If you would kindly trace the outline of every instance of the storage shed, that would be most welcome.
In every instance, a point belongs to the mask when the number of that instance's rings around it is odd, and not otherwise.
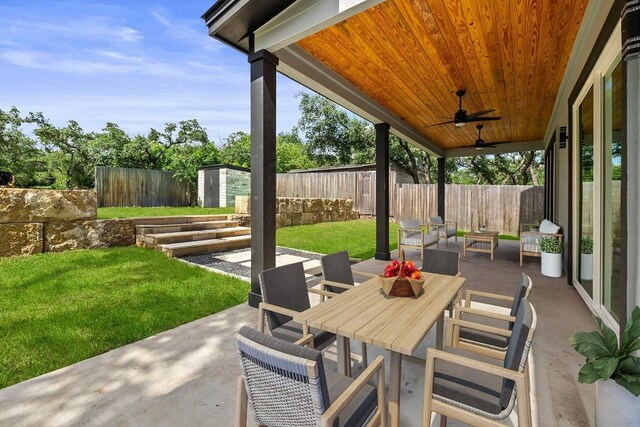
[[[250,169],[226,164],[200,166],[198,173],[198,205],[202,207],[220,207],[235,206],[235,196],[246,196],[250,194]]]

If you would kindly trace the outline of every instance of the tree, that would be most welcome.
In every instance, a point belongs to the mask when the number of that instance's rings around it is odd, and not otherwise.
[[[242,167],[250,168],[251,158],[251,138],[249,134],[240,131],[231,134],[226,138],[225,142],[220,151],[220,161],[225,164],[235,165]]]
[[[293,132],[281,133],[276,137],[276,169],[277,173],[285,173],[295,169],[307,169],[315,166],[304,145],[297,134]]]
[[[22,125],[24,120],[20,115],[19,111],[16,107],[12,107],[9,111],[4,111],[0,109],[0,171],[6,171],[12,173],[16,178],[16,185],[23,187],[37,185],[42,178],[42,171],[45,167],[44,153],[38,149],[34,140],[26,135],[22,130]]]

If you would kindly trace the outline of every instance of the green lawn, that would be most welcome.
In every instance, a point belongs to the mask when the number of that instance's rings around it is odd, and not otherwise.
[[[351,258],[366,259],[375,256],[375,235],[376,221],[371,219],[361,219],[343,222],[333,222],[287,227],[278,229],[276,235],[277,245],[297,249],[326,254],[344,250],[347,250]],[[398,224],[390,222],[390,250],[397,249],[397,234]]]
[[[277,245],[292,248],[325,254],[346,250],[352,258],[365,259],[372,258],[375,254],[375,219],[360,219],[346,222],[333,222],[287,227],[278,229],[276,235]],[[398,224],[390,221],[390,250],[397,249],[397,236]],[[518,236],[500,235],[499,239],[518,240]],[[469,231],[459,231],[457,236],[462,236]]]
[[[128,247],[99,250],[82,250],[0,260],[0,388],[40,375],[222,310],[245,301],[249,288],[249,283],[185,264],[148,249]]]
[[[211,208],[191,207],[112,207],[108,208],[98,208],[98,219],[125,218],[144,217],[159,216],[190,215],[203,215],[230,214],[234,213],[234,207]]]

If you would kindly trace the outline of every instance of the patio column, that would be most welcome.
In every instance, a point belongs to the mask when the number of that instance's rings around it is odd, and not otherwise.
[[[445,168],[446,158],[440,157],[436,160],[438,160],[438,215],[445,221]]]
[[[375,258],[379,260],[390,260],[389,241],[389,168],[390,164],[389,159],[389,124],[383,123],[375,124],[376,142],[376,251]]]
[[[623,98],[622,173],[622,204],[621,209],[627,213],[621,217],[621,233],[627,237],[621,240],[622,246],[621,250],[624,263],[621,267],[621,281],[627,285],[626,302],[627,315],[621,323],[622,328],[626,319],[635,306],[640,306],[640,242],[638,238],[640,234],[640,219],[638,215],[640,208],[640,92],[640,10],[633,7],[632,1],[627,1],[622,13]]]
[[[262,300],[259,282],[259,275],[263,270],[275,267],[276,227],[276,170],[275,166],[276,128],[276,68],[278,64],[278,57],[265,50],[261,50],[249,55],[251,83],[251,290],[249,294],[249,305],[256,308]]]

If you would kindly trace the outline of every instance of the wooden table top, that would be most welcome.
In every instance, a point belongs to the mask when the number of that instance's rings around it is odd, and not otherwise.
[[[465,238],[480,239],[484,238],[487,239],[493,239],[498,237],[499,233],[498,231],[483,231],[485,232],[478,231],[475,231],[468,233],[464,236]]]
[[[424,273],[426,277],[423,292],[417,297],[406,298],[392,297],[385,295],[377,278],[373,278],[307,310],[295,316],[293,321],[316,328],[407,355],[411,355],[428,332],[461,289],[466,279],[461,277]]]

